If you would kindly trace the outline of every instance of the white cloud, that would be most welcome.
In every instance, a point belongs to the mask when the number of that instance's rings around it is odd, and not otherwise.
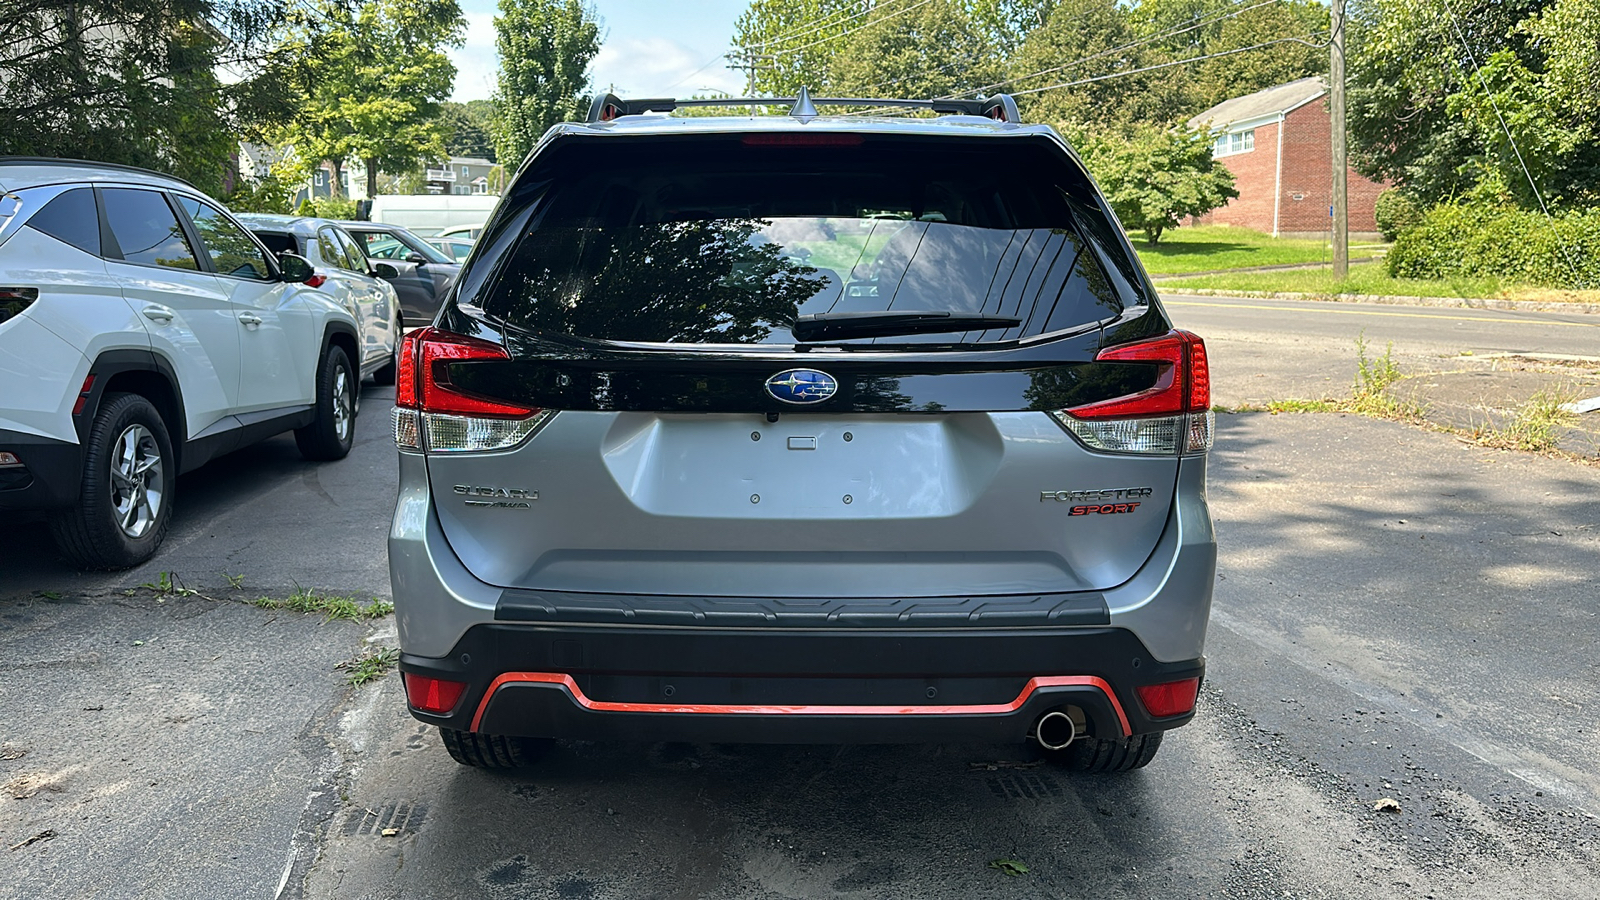
[[[591,64],[592,82],[596,90],[610,90],[624,97],[674,96],[685,97],[704,91],[721,91],[742,95],[746,89],[743,73],[726,68],[726,61],[696,51],[676,41],[660,36],[637,38],[610,35]],[[488,98],[496,88],[498,70],[493,11],[466,12],[468,25],[463,46],[450,51],[450,57],[458,69],[452,99],[458,102]]]
[[[478,99],[488,99],[495,89],[498,75],[498,60],[495,46],[494,11],[466,12],[467,27],[464,46],[450,50],[449,55],[457,70],[452,101],[463,102]]]
[[[613,89],[620,97],[685,96],[705,90],[743,92],[744,78],[740,73],[727,69],[725,61],[700,55],[678,42],[659,36],[642,38],[614,38],[603,45],[592,66],[593,81],[597,90]]]

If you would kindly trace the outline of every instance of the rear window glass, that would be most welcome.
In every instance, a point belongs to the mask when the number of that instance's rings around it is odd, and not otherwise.
[[[932,311],[1016,317],[1020,325],[989,330],[878,338],[887,343],[992,342],[1076,329],[1116,316],[1122,308],[1116,291],[1087,247],[1079,221],[1093,190],[1066,159],[1035,143],[1000,139],[932,141],[872,137],[848,146],[748,145],[737,136],[712,139],[574,141],[528,173],[509,205],[522,207],[527,224],[511,244],[491,234],[491,247],[510,246],[497,260],[493,249],[473,267],[498,272],[474,302],[486,312],[522,329],[618,342],[758,344],[794,342],[788,327],[798,315],[833,312]]]
[[[157,191],[122,189],[105,189],[103,193],[108,224],[125,261],[182,269],[199,269],[198,263],[174,212],[163,195]]]
[[[51,200],[28,220],[28,225],[48,235],[87,252],[97,255],[101,253],[100,225],[93,190],[86,187],[66,191]]]
[[[299,254],[300,250],[293,235],[287,233],[264,231],[254,231],[255,235],[275,256],[286,252]]]

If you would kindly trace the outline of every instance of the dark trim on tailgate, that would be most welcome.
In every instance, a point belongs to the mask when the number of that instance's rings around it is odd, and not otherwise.
[[[624,624],[738,627],[753,626],[800,628],[901,628],[1071,626],[1109,626],[1109,608],[1102,594],[1094,592],[963,597],[866,598],[862,599],[658,596],[506,590],[498,600],[495,617],[498,621],[555,624]]]

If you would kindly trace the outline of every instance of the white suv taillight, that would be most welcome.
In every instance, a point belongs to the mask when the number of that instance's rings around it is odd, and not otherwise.
[[[1212,448],[1215,418],[1210,406],[1208,361],[1202,338],[1185,331],[1175,330],[1154,339],[1107,348],[1098,353],[1095,361],[1155,362],[1161,364],[1155,386],[1138,393],[1051,413],[1063,426],[1089,448],[1097,451],[1146,455],[1202,454]]]
[[[492,451],[513,448],[524,441],[555,413],[551,410],[516,405],[468,393],[449,383],[447,367],[451,363],[478,360],[509,360],[509,354],[499,345],[429,327],[410,332],[403,338],[396,384],[396,405],[393,416],[395,442],[400,449],[440,452]]]

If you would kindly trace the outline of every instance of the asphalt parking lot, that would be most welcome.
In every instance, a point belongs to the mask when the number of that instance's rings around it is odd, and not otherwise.
[[[113,575],[77,575],[62,568],[35,527],[0,525],[0,773],[0,897],[761,897],[1600,897],[1600,657],[1600,467],[1480,447],[1411,426],[1342,415],[1223,414],[1210,477],[1221,552],[1206,685],[1195,723],[1171,735],[1150,768],[1125,777],[1071,777],[1010,746],[812,747],[562,744],[536,768],[509,776],[462,769],[405,713],[395,676],[353,689],[337,665],[394,640],[391,621],[331,622],[243,602],[307,587],[365,597],[388,595],[383,543],[395,480],[382,392],[369,387],[352,457],[326,466],[300,462],[290,439],[273,439],[185,477],[169,546],[147,567]],[[1220,327],[1208,335],[1221,387],[1273,349]],[[199,594],[149,589],[167,571]]]

